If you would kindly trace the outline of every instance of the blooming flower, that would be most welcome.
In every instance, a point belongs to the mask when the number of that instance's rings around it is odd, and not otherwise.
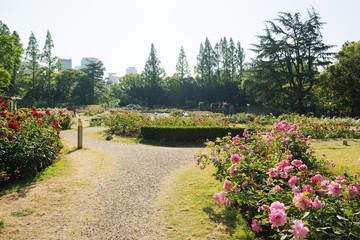
[[[203,170],[204,167],[202,163],[200,163],[198,167],[199,167],[200,170]]]
[[[226,193],[222,192],[218,192],[220,193],[216,193],[213,195],[213,199],[218,203],[216,204],[221,205],[225,203],[225,201]]]
[[[321,202],[319,200],[319,196],[316,196],[312,204],[312,207],[319,210],[323,208],[323,206]]]
[[[308,171],[308,167],[304,164],[302,164],[299,168],[301,172],[305,172]]]
[[[257,220],[258,219],[253,219],[252,224],[251,223],[252,229],[253,231],[258,233],[258,232],[262,231],[261,221]]]
[[[273,202],[270,206],[270,208],[269,208],[271,212],[275,210],[280,210],[285,211],[286,209],[286,208],[284,204],[279,202],[280,201],[275,201],[277,202]]]
[[[302,161],[300,160],[295,160],[297,159],[294,160],[290,163],[296,167],[300,167],[302,163]]]
[[[280,191],[283,189],[278,185],[277,185],[271,189],[275,190],[273,191]]]
[[[298,194],[294,196],[293,201],[294,203],[295,201],[295,207],[300,208],[298,209],[304,210],[310,207],[311,207],[312,201],[309,199],[302,193],[300,194]]]
[[[274,178],[278,177],[278,173],[277,173],[275,168],[270,168],[268,173],[270,177],[276,177]]]
[[[336,165],[335,161],[334,163],[333,161],[330,165],[331,167],[335,167]]]
[[[294,176],[290,178],[288,182],[290,186],[292,186],[296,184],[300,179],[299,177],[295,176]]]
[[[310,196],[311,196],[314,191],[311,187],[311,185],[307,185],[303,186],[303,187],[302,191],[304,192],[308,192]]]
[[[236,154],[232,154],[234,155],[231,155],[230,160],[234,163],[238,163],[240,160],[242,156],[241,157],[241,153],[240,155]]]
[[[329,194],[330,194],[335,197],[336,197],[340,196],[338,195],[344,192],[341,189],[341,185],[337,183],[332,181],[328,187]]]
[[[301,220],[294,220],[293,223],[295,224],[290,227],[293,229],[294,237],[297,239],[305,239],[307,234],[309,230],[304,224]]]
[[[13,141],[13,137],[14,136],[10,135],[7,137],[9,141]]]
[[[358,188],[354,186],[350,186],[349,189],[346,190],[347,196],[353,198],[355,198],[358,194]]]
[[[224,183],[223,187],[227,193],[228,192],[231,191],[231,182],[229,180],[225,180]]]
[[[285,225],[286,221],[287,222],[286,218],[287,216],[284,210],[278,209],[274,209],[276,210],[271,211],[270,215],[269,213],[270,223],[271,223],[273,228],[276,227]]]
[[[231,206],[230,201],[229,199],[225,199],[225,203],[226,207],[230,207]]]

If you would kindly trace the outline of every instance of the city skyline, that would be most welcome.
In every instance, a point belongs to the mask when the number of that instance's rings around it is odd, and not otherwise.
[[[168,76],[173,76],[181,46],[183,46],[189,63],[192,75],[201,43],[208,37],[213,47],[222,37],[232,38],[235,42],[239,41],[245,50],[246,62],[256,55],[249,50],[251,45],[259,42],[257,35],[264,35],[265,21],[276,19],[279,12],[302,13],[302,19],[307,19],[307,9],[314,7],[321,17],[322,21],[326,22],[322,31],[325,44],[337,45],[331,50],[336,53],[346,41],[359,41],[360,32],[355,23],[360,21],[360,16],[357,12],[360,7],[360,1],[352,0],[344,2],[333,0],[321,0],[315,1],[305,0],[300,2],[288,0],[267,1],[263,0],[245,1],[228,0],[220,2],[215,0],[181,1],[167,1],[161,0],[147,1],[83,0],[72,1],[65,0],[60,4],[56,4],[52,1],[38,0],[31,1],[19,0],[7,1],[1,0],[0,20],[8,26],[11,31],[18,31],[22,44],[26,49],[29,36],[33,31],[42,52],[47,30],[51,33],[55,45],[54,55],[66,59],[72,59],[74,67],[83,57],[90,56],[98,58],[103,62],[107,72],[116,73],[120,76],[124,75],[127,67],[134,66],[140,74],[149,55],[151,43],[154,43],[160,61]]]

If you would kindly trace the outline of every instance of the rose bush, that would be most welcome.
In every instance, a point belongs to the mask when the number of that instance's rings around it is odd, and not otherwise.
[[[143,126],[165,126],[182,127],[189,126],[187,127],[200,126],[228,126],[227,121],[221,119],[217,120],[210,117],[199,117],[191,116],[185,117],[180,114],[178,114],[167,116],[159,116],[156,114],[151,114],[135,112],[120,111],[116,111],[112,110],[109,115],[104,116],[104,121],[105,125],[109,127],[111,131],[118,131],[121,133],[140,134],[140,128]]]
[[[8,177],[21,178],[32,176],[46,167],[51,164],[56,155],[62,149],[62,143],[59,135],[61,128],[60,123],[55,118],[48,122],[46,115],[50,116],[51,114],[48,110],[43,113],[34,108],[30,110],[25,109],[14,112],[7,110],[7,101],[0,98],[1,109],[0,112],[0,172]]]
[[[274,124],[274,128],[264,136],[261,132],[250,133],[245,131],[242,137],[229,135],[213,142],[209,140],[206,144],[206,152],[199,151],[194,157],[201,170],[209,164],[213,164],[216,170],[213,177],[223,183],[224,191],[214,194],[213,198],[219,204],[225,204],[230,207],[238,208],[251,225],[252,229],[259,235],[265,236],[276,239],[360,239],[360,198],[358,193],[360,189],[357,175],[350,176],[345,173],[342,177],[332,174],[330,165],[324,157],[317,159],[308,142],[311,136],[304,136],[301,131],[301,124],[292,124],[286,121]]]

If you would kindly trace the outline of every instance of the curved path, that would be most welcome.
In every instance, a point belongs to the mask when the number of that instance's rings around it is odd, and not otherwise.
[[[96,190],[96,194],[101,200],[101,208],[97,210],[95,223],[87,223],[82,230],[82,237],[92,239],[158,239],[159,229],[156,228],[156,208],[154,204],[161,186],[161,181],[172,171],[185,165],[192,161],[192,157],[200,148],[188,148],[158,147],[135,144],[127,144],[89,138],[84,137],[83,147],[108,153],[116,162],[116,168],[113,175],[106,178],[104,183],[100,184]],[[66,139],[76,141],[77,137],[77,132],[65,132],[60,135]]]

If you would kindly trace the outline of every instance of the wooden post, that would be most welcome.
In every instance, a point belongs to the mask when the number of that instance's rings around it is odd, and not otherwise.
[[[83,144],[83,130],[82,121],[79,117],[78,124],[78,149],[81,149]]]

